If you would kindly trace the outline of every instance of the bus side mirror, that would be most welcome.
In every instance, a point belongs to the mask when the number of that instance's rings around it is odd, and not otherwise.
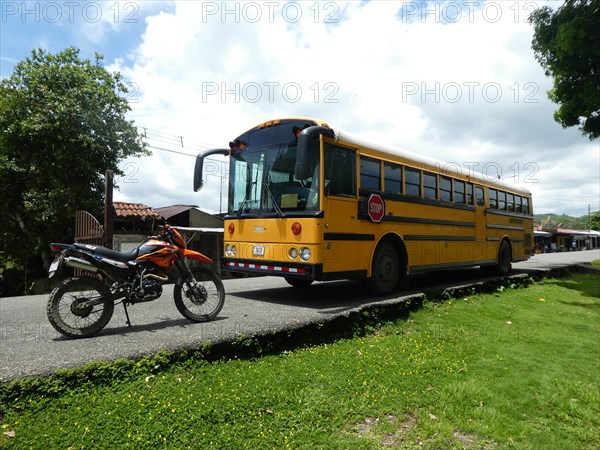
[[[333,129],[321,126],[312,126],[302,130],[298,138],[297,155],[294,174],[296,179],[301,180],[308,178],[312,175],[313,163],[314,158],[318,153],[319,134],[321,134],[327,137],[334,138],[334,133]],[[315,149],[315,144],[317,145]]]
[[[203,187],[204,181],[202,177],[203,175],[204,159],[209,156],[217,154],[226,156],[229,155],[230,149],[212,149],[204,152],[199,153],[196,158],[193,179],[193,187],[195,192],[199,191]]]

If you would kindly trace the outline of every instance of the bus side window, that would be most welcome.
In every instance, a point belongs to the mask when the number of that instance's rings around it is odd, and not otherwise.
[[[498,191],[498,209],[501,210],[506,210],[506,192],[500,191]]]
[[[471,183],[466,183],[467,197],[467,204],[470,205],[474,205],[473,188],[473,184]],[[482,198],[483,196],[483,191],[482,193]],[[481,206],[483,205],[478,205]]]
[[[402,193],[402,166],[395,164],[386,162],[384,165],[384,190],[387,192]]]
[[[423,172],[424,182],[423,180],[424,190],[424,198],[433,199],[437,199],[437,175],[433,173]]]
[[[454,189],[454,202],[464,204],[465,202],[465,183],[462,181],[454,179],[453,181]]]
[[[330,195],[356,196],[356,155],[355,151],[340,147],[330,144],[326,144],[324,152],[324,164],[325,194]]]
[[[490,189],[489,192],[490,199],[490,203],[489,207],[492,209],[497,209],[498,207],[497,199],[498,191],[494,189]]]
[[[484,206],[485,204],[484,189],[478,186],[476,188],[476,202],[477,206]]]
[[[509,194],[511,193],[507,194],[507,207],[508,211],[513,212],[514,212],[515,208],[515,201],[514,194]]]
[[[452,183],[451,179],[447,177],[441,176],[440,179],[440,200],[445,201],[451,202],[452,200]]]
[[[421,196],[421,174],[420,170],[413,169],[409,168],[405,168],[405,172],[406,194],[408,195],[417,196]]]
[[[527,197],[523,197],[523,213],[526,214],[530,214],[529,204],[529,200]]]
[[[375,190],[381,190],[380,182],[381,184],[381,165],[379,161],[373,158],[362,156],[360,158],[360,188]]]

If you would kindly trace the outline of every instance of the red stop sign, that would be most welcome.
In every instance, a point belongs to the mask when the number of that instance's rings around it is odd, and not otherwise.
[[[367,206],[368,208],[368,214],[371,221],[378,223],[382,220],[385,214],[385,204],[382,198],[379,194],[371,194],[368,200]]]

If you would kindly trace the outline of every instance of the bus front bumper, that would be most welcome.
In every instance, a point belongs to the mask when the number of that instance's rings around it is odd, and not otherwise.
[[[319,280],[322,273],[322,266],[319,264],[307,264],[285,263],[278,261],[260,261],[225,258],[222,261],[222,270],[237,273],[286,277],[311,280]]]

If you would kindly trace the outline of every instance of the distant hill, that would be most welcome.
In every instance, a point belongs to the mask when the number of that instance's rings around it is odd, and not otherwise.
[[[564,214],[560,215],[554,214],[534,214],[534,220],[536,224],[542,224],[543,228],[556,228],[559,223],[561,228],[572,229],[581,229],[583,230],[588,228],[588,214],[580,217],[575,217]]]

